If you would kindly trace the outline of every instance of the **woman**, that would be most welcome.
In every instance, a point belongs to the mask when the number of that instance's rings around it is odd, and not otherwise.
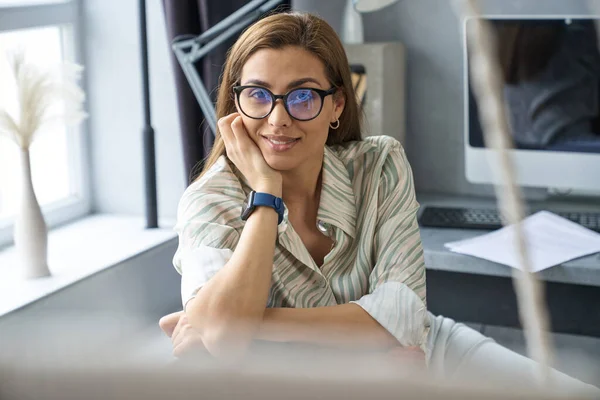
[[[409,165],[399,142],[384,136],[361,139],[359,111],[352,88],[349,65],[342,44],[331,27],[316,16],[294,13],[266,17],[246,30],[231,49],[225,65],[217,100],[218,136],[202,175],[187,189],[181,200],[176,229],[181,240],[173,263],[182,276],[183,311],[164,317],[159,324],[172,339],[176,356],[199,346],[218,358],[241,358],[255,339],[369,350],[393,350],[402,357],[426,361],[430,368],[448,375],[467,374],[465,364],[473,365],[476,372],[498,374],[488,357],[496,357],[511,379],[531,380],[533,362],[501,347],[462,324],[429,314],[426,309],[424,260],[416,217],[418,208]],[[556,376],[568,386],[579,387],[584,385],[557,372]]]

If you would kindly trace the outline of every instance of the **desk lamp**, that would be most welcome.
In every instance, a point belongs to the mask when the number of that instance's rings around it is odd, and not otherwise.
[[[172,43],[172,48],[194,94],[201,108],[203,114],[212,132],[216,134],[216,114],[214,105],[202,80],[195,64],[218,46],[259,19],[263,14],[272,10],[283,2],[283,0],[253,0],[199,36],[190,37],[188,36],[177,39]]]
[[[353,0],[354,6],[357,11],[363,13],[376,11],[387,6],[393,4],[398,0]]]

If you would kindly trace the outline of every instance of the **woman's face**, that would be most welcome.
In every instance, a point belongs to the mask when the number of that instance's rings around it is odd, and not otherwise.
[[[290,171],[302,167],[320,164],[328,135],[330,123],[334,123],[342,113],[344,105],[344,97],[339,94],[324,97],[321,113],[311,121],[300,121],[290,117],[283,104],[283,100],[277,100],[272,111],[266,118],[254,119],[247,116],[240,110],[240,104],[236,101],[236,105],[250,136],[259,147],[266,161],[271,168],[281,171]],[[270,90],[274,95],[283,95],[296,88],[309,88],[327,90],[333,88],[328,81],[323,63],[313,54],[299,47],[286,47],[282,49],[262,49],[253,54],[243,66],[240,82],[240,86],[253,85],[263,87]],[[265,91],[258,90],[250,93],[252,101],[265,101]],[[301,91],[298,96],[288,102],[303,102],[303,95]]]

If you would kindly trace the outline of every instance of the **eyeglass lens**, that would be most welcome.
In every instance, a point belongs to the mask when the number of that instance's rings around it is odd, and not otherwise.
[[[297,89],[288,93],[286,100],[286,107],[291,116],[299,120],[307,120],[315,118],[321,110],[321,96],[313,90],[309,89]],[[267,116],[273,108],[273,98],[268,90],[262,88],[250,87],[242,90],[239,96],[239,105],[242,111],[251,118],[263,118]]]

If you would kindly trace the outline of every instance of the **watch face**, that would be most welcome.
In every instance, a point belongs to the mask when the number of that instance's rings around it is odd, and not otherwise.
[[[254,202],[255,192],[253,191],[251,191],[247,197],[246,200],[246,208],[248,209],[252,208]]]
[[[243,221],[247,220],[251,213],[253,209],[254,195],[255,191],[251,191],[245,201],[242,207],[242,211],[241,218]]]

